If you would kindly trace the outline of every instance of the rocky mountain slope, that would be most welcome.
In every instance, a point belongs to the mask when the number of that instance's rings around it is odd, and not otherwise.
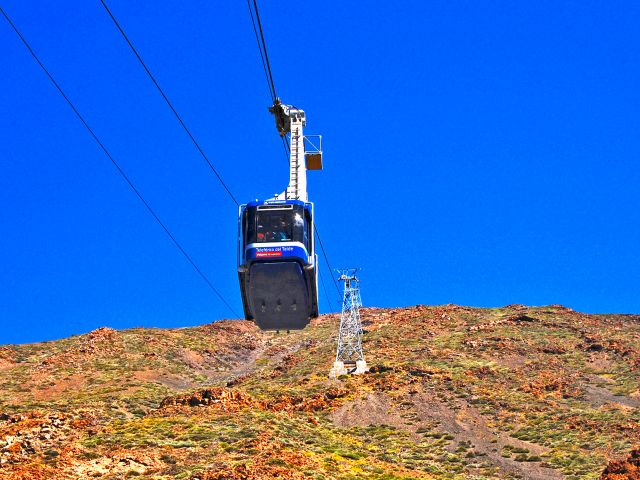
[[[0,479],[124,479],[369,479],[432,478],[461,479],[639,479],[640,415],[640,316],[586,315],[558,306],[484,309],[450,306],[363,310],[365,352],[371,371],[365,375],[330,379],[327,375],[333,361],[338,315],[324,315],[303,331],[286,334],[263,333],[247,321],[225,321],[188,329],[134,329],[117,331],[105,328],[59,341],[0,347]]]

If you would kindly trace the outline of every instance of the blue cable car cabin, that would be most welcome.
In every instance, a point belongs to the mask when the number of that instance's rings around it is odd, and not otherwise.
[[[263,330],[292,330],[303,329],[311,319],[318,316],[317,275],[317,257],[315,253],[313,215],[313,204],[297,199],[256,201],[240,206],[239,215],[238,271],[245,318],[253,321]]]

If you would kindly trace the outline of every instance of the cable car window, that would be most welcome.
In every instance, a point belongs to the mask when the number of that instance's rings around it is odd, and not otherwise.
[[[306,247],[308,240],[308,222],[306,216],[304,206],[294,205],[293,220],[293,235],[294,241],[302,243]]]
[[[304,213],[305,214],[304,237],[304,244],[307,250],[308,254],[313,254],[311,247],[311,242],[313,234],[311,221],[309,213],[306,209]]]
[[[302,209],[297,206],[294,210],[293,217],[293,237],[296,242],[302,242],[304,245],[305,228]]]
[[[256,225],[255,218],[256,214],[255,207],[249,207],[246,211],[246,241],[245,245],[249,243],[253,243],[255,241],[256,231]]]
[[[241,217],[241,237],[243,240],[242,248],[243,246],[243,249],[246,245],[247,233],[247,212],[248,211],[244,210]]]
[[[284,242],[293,240],[293,232],[292,211],[263,210],[257,212],[257,230],[256,243],[275,242]]]

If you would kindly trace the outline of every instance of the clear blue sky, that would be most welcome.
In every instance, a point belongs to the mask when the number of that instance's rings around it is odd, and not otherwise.
[[[584,312],[640,312],[640,164],[640,5],[636,2],[484,2],[436,1],[375,2],[364,8],[355,1],[281,2],[262,0],[260,7],[277,89],[283,100],[307,110],[308,132],[324,134],[325,170],[309,174],[310,197],[316,203],[317,219],[333,266],[361,266],[363,302],[369,306],[457,303],[476,306],[561,303]],[[195,325],[230,316],[124,183],[2,18],[0,22],[0,135],[0,344],[61,338],[105,325],[114,327]],[[236,274],[236,209],[203,162],[118,33],[99,1],[27,2],[8,0],[2,5],[118,161],[190,253],[236,310],[242,310]],[[288,168],[269,112],[269,96],[245,2],[109,1],[110,7],[236,196],[243,202],[284,190]],[[323,294],[321,311],[329,310]]]

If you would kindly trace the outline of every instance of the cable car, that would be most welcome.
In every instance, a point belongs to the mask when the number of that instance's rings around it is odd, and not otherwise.
[[[322,158],[321,143],[309,143],[309,137],[303,137],[302,128],[305,124],[305,115],[303,111],[291,106],[282,105],[278,100],[270,110],[276,117],[276,124],[281,135],[290,134],[290,172],[289,185],[283,193],[267,200],[257,200],[240,206],[238,226],[238,273],[245,318],[253,321],[263,330],[292,330],[303,329],[311,319],[318,316],[318,292],[317,283],[318,267],[314,235],[314,205],[307,200],[306,179],[306,170],[318,170],[322,168]],[[312,147],[305,149],[305,141]]]
[[[262,330],[289,330],[302,329],[308,324],[310,319],[318,316],[317,285],[317,257],[314,246],[313,217],[313,204],[295,200],[269,200],[251,202],[240,207],[239,224],[241,243],[239,247],[239,277],[245,317],[254,321]]]

